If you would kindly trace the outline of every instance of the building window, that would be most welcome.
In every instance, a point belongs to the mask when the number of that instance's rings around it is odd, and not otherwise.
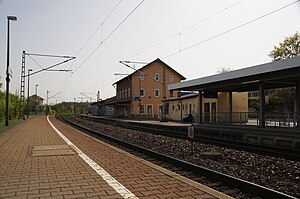
[[[128,92],[128,97],[131,97],[131,89],[129,87]]]
[[[143,114],[144,112],[144,105],[141,105],[140,108],[140,113]]]
[[[154,95],[155,97],[159,97],[160,95],[160,90],[159,89],[155,89],[154,91]]]
[[[152,116],[153,112],[153,106],[151,105],[147,105],[147,115]]]
[[[125,91],[125,98],[127,98],[128,97],[127,88]]]
[[[144,97],[145,95],[145,90],[144,89],[140,89],[140,97]]]
[[[144,80],[145,77],[144,74],[140,74],[140,80]]]
[[[173,90],[171,91],[169,91],[169,97],[173,97]]]
[[[155,79],[156,81],[160,81],[160,77],[159,73],[155,73]]]
[[[173,104],[172,106],[172,111],[174,111],[175,110],[175,106]]]
[[[172,83],[174,79],[173,75],[170,75],[169,79]]]

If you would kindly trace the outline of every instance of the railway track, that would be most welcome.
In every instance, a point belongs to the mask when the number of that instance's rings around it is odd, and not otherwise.
[[[243,150],[260,154],[265,155],[269,155],[277,157],[281,157],[287,159],[295,161],[300,161],[300,152],[298,151],[289,150],[282,148],[276,148],[264,145],[256,145],[252,144],[242,143],[226,140],[195,135],[194,141],[208,144],[212,144],[224,147],[229,147],[234,149]],[[150,128],[152,127],[138,125],[134,123],[124,122],[111,119],[107,119],[97,118],[81,115],[80,117],[91,121],[98,122],[114,126],[121,127],[129,129],[143,131],[160,135],[184,139],[189,139],[186,132],[188,130],[182,128],[179,130],[170,130],[162,128]],[[225,126],[222,128],[226,128]]]
[[[83,131],[93,136],[108,142],[113,145],[116,145],[120,148],[154,163],[162,166],[166,168],[205,185],[237,198],[296,198],[294,197],[253,183],[240,179],[194,164],[157,152],[134,144],[120,140],[106,134],[100,132],[88,127],[79,124],[64,117],[60,117],[59,119],[82,131]]]

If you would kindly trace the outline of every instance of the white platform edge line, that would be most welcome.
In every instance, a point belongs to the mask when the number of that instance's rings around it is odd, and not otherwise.
[[[50,125],[55,131],[68,145],[72,147],[85,162],[97,173],[118,193],[124,198],[127,199],[138,199],[138,197],[137,197],[125,187],[114,178],[107,172],[89,157],[85,154],[76,146],[66,137],[53,125],[49,119],[49,116],[47,116],[47,120]]]

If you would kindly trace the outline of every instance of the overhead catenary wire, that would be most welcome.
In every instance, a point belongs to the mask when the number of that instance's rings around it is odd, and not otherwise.
[[[122,0],[119,0],[118,2],[109,13],[101,23],[94,31],[83,45],[78,51],[76,54],[77,57],[80,53],[86,46],[94,36],[96,34],[100,27],[101,27],[101,43],[102,41],[103,25],[116,9],[118,7]],[[68,86],[69,82],[73,75],[73,72],[70,77],[66,82],[64,85],[63,89],[64,91],[67,86]],[[74,67],[72,66],[76,63],[74,62],[73,62],[70,67],[70,69]]]
[[[72,57],[68,59],[60,62],[56,64],[48,66],[48,67],[41,69],[32,73],[30,73],[30,77],[31,76],[35,74],[39,73],[43,71],[47,71],[49,69],[53,68],[57,66],[68,62],[76,58],[74,57]],[[29,75],[24,76],[26,77]]]
[[[49,97],[48,96],[48,100],[55,97],[60,94],[62,93],[60,92],[57,93]]]
[[[29,53],[24,53],[27,55],[37,56],[44,57],[60,58],[76,58],[73,56],[69,56],[61,55],[63,56],[59,55],[55,55],[47,54],[43,54]]]
[[[28,54],[28,57],[34,62],[42,69],[44,69],[32,56]]]
[[[100,46],[102,46],[103,43],[106,42],[107,38],[108,40],[110,36],[125,22],[137,9],[145,0],[142,0],[126,17],[118,24],[106,38],[102,41],[100,43],[84,60],[75,70],[74,72],[76,72],[90,57],[97,51]]]
[[[68,86],[70,81],[71,81],[73,74],[88,60],[97,50],[115,31],[132,15],[137,9],[139,7],[140,7],[145,0],[142,0],[126,17],[117,25],[115,29],[113,29],[111,33],[103,40],[101,38],[101,41],[99,45],[88,55],[84,61],[80,63],[78,67],[73,71],[75,72],[71,74],[70,78],[67,81],[64,88],[63,89],[63,94],[64,92],[65,91],[67,86]]]
[[[101,42],[102,40],[102,33],[103,29],[102,29],[104,24],[106,21],[111,15],[121,2],[123,0],[119,0],[118,2],[113,8],[102,22],[95,30],[84,44],[80,49],[78,53],[85,48],[85,47],[90,41],[94,36],[99,29],[101,28]]]
[[[207,17],[196,23],[184,29],[179,32],[169,36],[166,38],[148,47],[132,56],[129,57],[131,58],[137,56],[147,51],[164,43],[175,37],[180,36],[185,32],[201,24],[218,15],[226,11],[243,1],[244,0],[240,0],[236,2],[223,9],[216,12]]]
[[[300,1],[300,0],[297,0],[293,2],[279,8],[261,16],[251,20],[247,22],[230,29],[218,34],[204,40],[189,46],[185,48],[179,50],[163,58],[163,59],[167,59],[173,56],[183,52],[184,51],[188,50],[192,48],[202,44],[214,39],[231,32],[235,30],[243,27],[252,23],[268,16],[284,9]]]

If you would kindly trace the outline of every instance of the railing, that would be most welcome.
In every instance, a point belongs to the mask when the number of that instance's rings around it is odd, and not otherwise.
[[[265,116],[266,120],[265,124],[266,126],[289,127],[296,127],[297,125],[297,120],[299,116],[295,113],[279,114],[280,113],[273,114],[275,113],[266,113]]]
[[[157,115],[147,114],[131,114],[128,118],[134,119],[149,120],[158,120],[158,116]]]
[[[259,126],[259,113],[257,112],[234,112],[231,114],[227,112],[217,112],[215,113],[202,113],[202,123],[205,124],[211,124],[232,125],[250,125]],[[265,126],[282,127],[296,127],[297,125],[297,120],[299,116],[299,115],[295,113],[265,113]],[[198,114],[194,114],[194,121],[198,123]]]

